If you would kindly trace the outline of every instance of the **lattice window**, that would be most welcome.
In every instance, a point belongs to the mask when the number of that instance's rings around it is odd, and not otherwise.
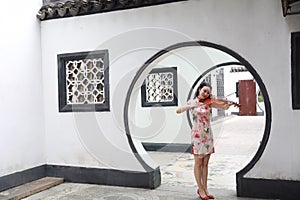
[[[88,103],[89,104],[93,103],[97,104],[98,103],[102,104],[105,100],[104,85],[104,63],[102,59],[92,59],[80,60],[68,61],[66,65],[66,75],[67,73],[66,79],[67,85],[66,83],[67,97],[67,104],[84,104]]]
[[[58,55],[59,79],[59,108],[60,112],[89,111],[109,111],[109,101],[108,60],[108,50],[101,50],[103,51],[84,52]]]
[[[177,68],[175,67],[171,67],[167,68],[161,68],[153,69],[148,75],[145,80],[141,90],[142,94],[142,106],[144,107],[156,105],[165,106],[177,106]]]

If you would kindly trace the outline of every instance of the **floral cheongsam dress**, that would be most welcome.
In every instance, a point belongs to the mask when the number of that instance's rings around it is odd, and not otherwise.
[[[204,156],[209,154],[214,153],[214,142],[213,135],[210,122],[211,113],[212,109],[212,104],[208,105],[201,102],[199,102],[198,97],[194,99],[189,101],[187,105],[193,105],[197,104],[197,107],[195,107],[191,109],[190,110],[192,116],[193,124],[191,132],[191,134],[192,154],[196,155],[194,154],[201,156],[199,157],[204,157]]]

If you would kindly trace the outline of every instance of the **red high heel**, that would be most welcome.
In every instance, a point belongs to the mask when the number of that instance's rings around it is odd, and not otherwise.
[[[201,200],[209,200],[209,197],[208,196],[202,197],[200,194],[199,189],[197,189],[197,193],[199,196]]]
[[[216,198],[212,195],[208,195],[206,196],[210,199],[214,199]]]

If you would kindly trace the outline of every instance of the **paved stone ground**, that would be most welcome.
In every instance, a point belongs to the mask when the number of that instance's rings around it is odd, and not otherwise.
[[[194,200],[200,198],[195,194],[197,189],[193,175],[193,156],[188,153],[175,153],[149,152],[150,156],[160,165],[162,176],[162,185],[154,190],[132,188],[116,187],[86,184],[64,183],[52,188],[24,199],[28,200],[80,200],[129,200]],[[251,198],[240,198],[236,197],[236,189],[235,181],[236,173],[246,165],[254,155],[257,149],[263,134],[264,124],[264,117],[247,117],[235,116],[222,121],[214,122],[213,128],[214,130],[216,147],[216,153],[211,156],[209,167],[209,174],[208,185],[210,193],[215,195],[216,200],[248,200]]]
[[[215,147],[216,153],[212,154],[209,165],[208,187],[211,188],[236,190],[236,173],[246,166],[250,161],[252,159],[258,148],[263,135],[265,121],[263,116],[234,116],[223,120],[214,122],[213,127],[215,142]],[[150,156],[161,166],[162,178],[162,183],[168,185],[177,186],[175,185],[186,186],[196,186],[193,175],[193,156],[188,153],[167,153],[163,154],[160,152],[150,152]]]
[[[154,190],[143,189],[129,188],[107,186],[93,185],[85,184],[65,183],[45,191],[24,199],[31,200],[195,200],[199,199],[195,192],[195,187],[182,187],[174,186],[162,185],[158,188]],[[222,189],[211,189],[211,192],[216,196],[216,200],[254,200],[256,199],[242,198],[237,198],[234,190],[230,190]]]

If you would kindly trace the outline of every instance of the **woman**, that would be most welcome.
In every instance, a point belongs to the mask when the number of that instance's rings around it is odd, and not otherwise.
[[[202,200],[214,199],[214,196],[209,193],[207,188],[208,166],[210,156],[214,151],[214,145],[213,136],[211,128],[210,121],[212,107],[220,109],[228,109],[234,103],[223,101],[218,100],[211,96],[211,87],[207,82],[202,82],[197,89],[195,93],[195,98],[187,102],[187,104],[177,109],[175,113],[179,114],[185,111],[190,110],[193,120],[193,125],[191,133],[192,135],[192,153],[194,156],[194,174],[197,184],[198,188],[197,193]]]

